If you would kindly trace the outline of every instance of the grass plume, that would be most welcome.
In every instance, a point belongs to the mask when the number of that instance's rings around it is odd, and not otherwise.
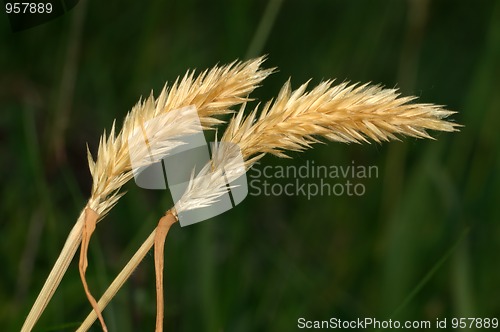
[[[323,82],[307,93],[307,82],[292,92],[289,80],[280,91],[275,101],[267,102],[258,116],[258,107],[245,119],[241,110],[229,125],[221,140],[238,144],[245,158],[259,154],[270,153],[280,157],[286,157],[285,150],[301,151],[318,141],[317,137],[323,137],[330,140],[345,143],[367,143],[371,140],[378,142],[398,139],[397,135],[421,138],[431,138],[425,130],[454,131],[457,125],[444,119],[454,113],[443,109],[439,106],[429,104],[409,103],[417,97],[400,97],[396,89],[384,89],[378,86],[362,85],[343,83],[332,87],[333,81]]]
[[[210,205],[228,190],[222,173],[231,181],[241,176],[244,172],[235,161],[233,147],[238,146],[248,169],[267,153],[280,157],[288,157],[286,151],[303,151],[322,138],[343,143],[369,143],[371,139],[376,142],[395,140],[400,136],[409,136],[419,138],[432,138],[426,131],[431,130],[452,132],[457,130],[458,125],[445,119],[454,113],[432,104],[411,103],[416,97],[399,97],[397,90],[365,85],[357,86],[344,83],[332,87],[332,81],[323,82],[307,93],[307,82],[292,92],[289,80],[283,87],[274,101],[267,102],[260,113],[258,106],[245,118],[245,103],[230,123],[220,141],[232,143],[222,146],[222,150],[215,149],[215,153],[210,166],[206,166],[197,177],[192,180],[186,193],[176,204],[177,213]]]
[[[194,78],[195,71],[188,71],[181,80],[179,77],[169,89],[166,85],[156,101],[152,95],[144,101],[140,101],[126,116],[121,130],[116,136],[114,124],[109,135],[103,134],[99,145],[96,162],[88,152],[89,166],[93,180],[92,192],[89,201],[89,207],[100,215],[100,219],[115,205],[119,198],[118,190],[133,177],[129,156],[128,136],[142,126],[147,121],[171,111],[192,105],[196,107],[203,128],[210,128],[223,122],[215,117],[232,112],[230,108],[249,100],[247,96],[259,85],[261,81],[271,73],[272,69],[260,70],[260,65],[265,59],[261,57],[244,63],[238,62],[204,71],[198,77]],[[159,126],[160,133],[156,137],[159,142],[164,141],[173,136],[172,131],[177,131],[176,136],[184,127],[174,123],[163,123],[169,126],[166,130]]]

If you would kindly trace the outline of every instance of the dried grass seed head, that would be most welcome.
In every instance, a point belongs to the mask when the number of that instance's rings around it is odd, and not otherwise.
[[[310,91],[306,93],[307,82],[294,91],[291,90],[290,81],[287,81],[274,101],[267,101],[259,115],[258,106],[245,118],[245,103],[230,122],[221,140],[239,146],[247,169],[267,153],[287,158],[286,151],[303,151],[322,138],[345,143],[369,143],[370,139],[377,142],[398,139],[398,134],[419,138],[432,138],[425,130],[456,131],[459,125],[444,119],[454,113],[432,104],[411,103],[416,97],[401,97],[396,89],[384,89],[379,86],[361,85],[343,83],[332,87],[333,81],[322,82]],[[239,177],[238,164],[234,163],[228,152],[223,150],[216,150],[209,167],[205,167],[198,177],[192,178],[188,189],[176,206],[179,212],[211,205],[228,190],[226,178],[219,174],[233,174]]]
[[[116,203],[122,194],[118,193],[119,189],[132,177],[127,138],[135,130],[146,122],[164,113],[190,105],[194,105],[197,109],[200,120],[204,128],[210,128],[222,122],[214,116],[230,113],[230,108],[249,100],[248,94],[258,87],[262,80],[272,73],[274,69],[260,69],[260,66],[265,59],[262,57],[244,62],[234,62],[228,65],[220,67],[216,66],[210,70],[206,70],[194,79],[194,71],[188,71],[182,79],[177,79],[170,89],[166,85],[156,100],[152,95],[144,101],[139,101],[126,116],[121,131],[115,136],[115,122],[109,135],[103,134],[100,140],[96,162],[88,152],[89,167],[93,178],[93,186],[89,206],[98,213],[101,219]],[[170,131],[164,130],[164,136],[158,135],[158,140],[169,140]]]

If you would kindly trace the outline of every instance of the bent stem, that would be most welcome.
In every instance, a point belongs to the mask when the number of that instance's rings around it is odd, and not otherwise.
[[[99,311],[102,312],[104,309],[114,297],[131,275],[144,258],[155,243],[157,228],[155,228],[152,232],[117,276],[106,290],[97,303]],[[75,332],[87,332],[97,318],[95,310],[92,310],[81,325]],[[173,218],[169,227],[174,223],[177,222],[177,218]],[[169,210],[174,217],[175,215],[174,210]],[[168,216],[169,212],[165,215]]]
[[[89,289],[86,279],[85,275],[88,264],[88,256],[87,258],[88,248],[91,236],[95,230],[97,221],[99,216],[96,212],[91,209],[87,207],[85,209],[85,213],[84,224],[82,230],[81,247],[80,252],[79,267],[79,271],[83,287],[87,297],[92,307],[95,311],[98,317],[104,332],[108,331],[100,310],[95,299],[92,295]]]
[[[21,332],[27,332],[31,331],[45,309],[60,283],[80,244],[82,235],[82,230],[85,218],[85,208],[81,213],[71,231],[58,258],[55,263],[27,317],[21,329]]]
[[[102,312],[133,272],[141,262],[152,247],[153,247],[156,230],[156,228],[149,236],[114,280],[101,297],[98,302],[98,309]],[[95,310],[92,310],[88,315],[82,324],[77,330],[77,332],[83,332],[89,329],[97,318]]]
[[[163,278],[164,262],[164,245],[166,237],[170,228],[177,220],[177,216],[169,210],[160,220],[157,227],[154,242],[154,253],[155,267],[156,287],[157,310],[156,319],[156,332],[163,332],[164,307]]]

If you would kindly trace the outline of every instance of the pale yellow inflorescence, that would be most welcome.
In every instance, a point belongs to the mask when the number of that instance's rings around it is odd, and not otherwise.
[[[321,137],[345,143],[359,143],[371,140],[378,142],[398,139],[397,135],[404,135],[419,138],[432,138],[425,130],[456,131],[458,125],[444,119],[455,112],[443,109],[439,106],[431,104],[409,103],[417,97],[400,97],[396,90],[367,85],[356,86],[343,83],[332,87],[332,81],[322,82],[310,91],[306,92],[307,82],[292,92],[289,80],[282,88],[275,101],[266,103],[259,115],[257,106],[246,118],[244,114],[245,104],[230,122],[220,142],[232,143],[226,149],[236,146],[240,149],[247,168],[268,153],[287,158],[286,151],[302,151],[318,141]],[[207,206],[217,201],[228,189],[226,181],[231,181],[244,174],[239,165],[228,153],[224,155],[224,146],[215,158],[200,173],[198,177],[192,179],[190,184],[182,198],[176,205],[176,210],[180,212]]]
[[[165,87],[156,100],[152,95],[144,101],[140,101],[126,116],[121,130],[116,136],[114,123],[109,135],[104,134],[100,139],[96,162],[88,152],[89,167],[93,180],[91,196],[88,203],[90,208],[98,213],[100,220],[114,206],[122,194],[118,192],[121,187],[132,178],[128,141],[129,135],[146,122],[160,115],[173,110],[192,105],[197,108],[199,118],[204,129],[210,128],[222,122],[214,116],[230,113],[230,108],[249,100],[248,96],[274,69],[261,70],[260,66],[265,58],[261,57],[245,62],[234,62],[228,65],[204,71],[198,77],[194,79],[194,71],[188,71],[181,80],[177,79],[170,88]],[[190,133],[189,129],[181,123],[166,123],[164,127],[160,127],[162,135],[155,135],[159,141],[166,140],[176,135]]]

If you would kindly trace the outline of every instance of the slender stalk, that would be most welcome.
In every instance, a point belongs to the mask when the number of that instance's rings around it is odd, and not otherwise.
[[[157,226],[156,231],[154,245],[155,274],[156,282],[156,297],[157,303],[156,326],[155,332],[163,332],[164,307],[163,277],[164,265],[164,246],[166,237],[171,226],[177,221],[177,217],[169,210],[160,220]]]
[[[122,270],[117,276],[99,300],[98,305],[99,311],[102,312],[116,294],[141,262],[149,251],[153,246],[155,241],[156,227]],[[89,329],[97,318],[96,312],[93,309],[88,315],[82,324],[77,330],[77,332],[83,332]]]
[[[82,231],[85,215],[85,210],[83,210],[71,231],[58,258],[45,282],[45,283],[30,311],[21,329],[21,332],[27,332],[31,331],[45,309],[59,285],[75,254],[81,242]]]
[[[114,280],[99,300],[96,306],[101,313],[121,288],[144,258],[151,248],[155,245],[155,269],[156,279],[157,301],[157,312],[156,331],[163,331],[163,313],[164,309],[163,292],[163,248],[165,239],[171,226],[178,221],[174,213],[169,210],[164,217],[161,218],[158,225],[148,237],[126,265]],[[92,325],[98,317],[95,310],[92,310],[81,325],[76,332],[86,332]]]
[[[101,313],[97,307],[97,303],[95,299],[92,295],[89,289],[85,276],[86,270],[88,266],[87,252],[91,234],[94,232],[99,215],[95,212],[89,208],[85,208],[85,216],[83,228],[80,254],[79,267],[79,271],[84,289],[87,297],[90,303],[97,314],[104,332],[108,332],[108,330]]]

